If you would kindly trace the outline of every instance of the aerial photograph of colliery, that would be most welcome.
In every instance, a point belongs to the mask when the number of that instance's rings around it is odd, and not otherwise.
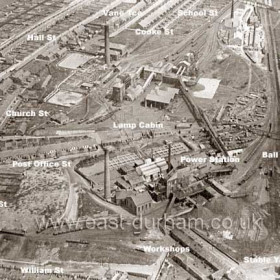
[[[57,279],[122,280],[275,280],[280,278],[280,0],[0,0],[0,280],[53,280]]]

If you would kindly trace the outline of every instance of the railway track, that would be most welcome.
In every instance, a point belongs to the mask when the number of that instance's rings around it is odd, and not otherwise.
[[[178,48],[174,48],[171,52],[175,58],[175,62],[178,63],[182,60],[184,55],[183,51],[187,48],[192,39],[194,39],[196,41],[203,35],[204,35],[209,26],[212,27],[216,24],[230,11],[231,7],[231,3],[230,2],[227,6],[222,9],[218,16],[212,19],[210,23],[208,22],[205,23],[198,29],[189,34],[190,38],[189,38],[183,42],[182,42]],[[214,43],[213,42],[210,44],[210,49],[212,49],[212,47],[211,47]],[[239,2],[236,0],[235,3]]]
[[[280,123],[279,119],[280,111],[280,72],[278,68],[278,55],[276,42],[277,42],[273,27],[271,16],[271,11],[266,9],[265,12],[265,16],[267,20],[267,24],[270,47],[271,57],[271,61],[270,61],[272,73],[272,79],[274,83],[275,91],[273,110],[272,117],[272,131],[275,133],[280,134]],[[280,149],[280,143],[279,139],[276,139],[273,144],[274,147],[273,147],[276,151]],[[274,167],[277,168],[280,166],[280,158],[278,158],[274,163]]]
[[[215,147],[219,150],[226,156],[228,156],[228,153],[226,149],[224,144],[215,130],[213,126],[206,115],[200,107],[196,105],[196,104],[193,98],[189,95],[185,89],[185,86],[183,81],[181,77],[180,80],[181,88],[183,92],[183,99],[186,103],[198,123],[203,124],[204,127],[207,131],[212,140]]]
[[[270,53],[270,66],[271,74],[270,74],[272,86],[275,93],[272,106],[272,129],[273,133],[280,133],[279,113],[280,115],[280,83],[279,76],[277,50],[275,34],[274,34],[271,16],[271,11],[266,9],[267,10],[261,10],[261,15],[264,20],[263,21],[266,28],[266,36],[268,39],[268,49]],[[280,214],[279,199],[280,191],[279,193],[280,179],[280,173],[275,171],[279,169],[280,163],[280,158],[272,160],[274,161],[270,164],[272,172],[271,176],[269,179],[270,213],[272,218],[271,223],[272,235],[279,237],[279,218]],[[280,147],[280,140],[274,140],[271,144],[271,149],[277,151]]]

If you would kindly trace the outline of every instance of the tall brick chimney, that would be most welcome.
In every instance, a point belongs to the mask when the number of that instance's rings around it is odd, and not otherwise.
[[[108,149],[105,149],[104,162],[104,196],[107,201],[111,201],[111,196],[110,179],[109,160],[109,153]]]
[[[168,172],[172,171],[171,170],[171,144],[169,144],[168,147]]]
[[[110,48],[109,33],[109,25],[106,24],[104,27],[105,39],[105,62],[109,67],[110,63]]]
[[[232,0],[231,14],[231,17],[233,20],[234,16],[234,0]]]

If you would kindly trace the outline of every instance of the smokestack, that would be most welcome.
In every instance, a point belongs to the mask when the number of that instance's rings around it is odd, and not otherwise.
[[[172,171],[171,170],[171,144],[169,144],[168,147],[168,172]]]
[[[252,45],[254,49],[255,46],[256,32],[256,23],[254,23],[254,27],[253,36],[253,42]]]
[[[111,195],[110,182],[110,178],[109,161],[109,152],[106,148],[105,150],[104,165],[104,196],[107,201],[111,201]]]
[[[110,63],[110,49],[109,34],[109,25],[106,24],[104,27],[105,37],[105,62],[109,67]]]
[[[234,16],[234,0],[232,0],[231,14],[231,17],[233,20]]]

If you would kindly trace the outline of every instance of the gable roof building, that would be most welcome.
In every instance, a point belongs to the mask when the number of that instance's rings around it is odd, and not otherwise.
[[[139,216],[141,214],[145,214],[150,211],[150,210],[152,206],[152,199],[148,191],[144,191],[146,192],[139,193],[135,193],[129,196],[125,199],[125,207],[129,209],[129,211],[135,215]]]

